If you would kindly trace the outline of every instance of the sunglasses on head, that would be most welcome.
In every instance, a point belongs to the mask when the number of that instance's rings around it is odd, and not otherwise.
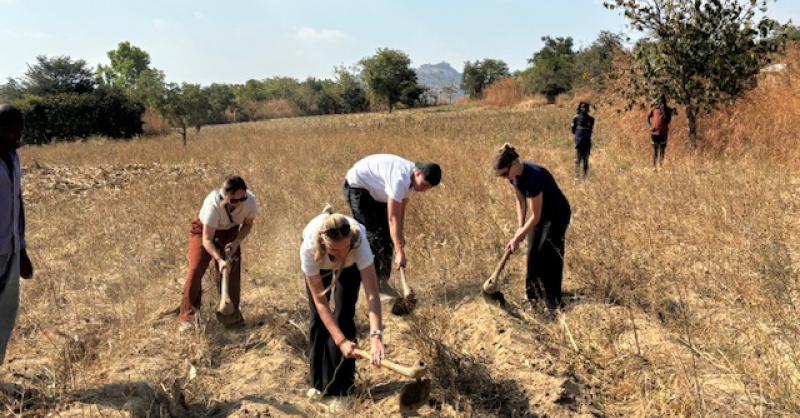
[[[324,231],[324,234],[331,239],[337,240],[350,235],[350,224],[346,223],[338,228],[330,228]]]
[[[229,202],[232,203],[238,203],[246,201],[248,197],[247,196],[247,195],[242,196],[244,197],[238,198],[233,198],[229,199]]]

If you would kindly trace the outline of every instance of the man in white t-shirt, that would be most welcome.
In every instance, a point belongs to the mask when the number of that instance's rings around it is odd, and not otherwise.
[[[343,188],[343,194],[355,219],[365,225],[370,246],[375,256],[375,264],[381,291],[381,299],[383,303],[391,303],[396,293],[388,284],[392,268],[398,269],[406,265],[404,226],[406,207],[410,198],[418,192],[424,192],[438,185],[441,181],[442,173],[440,166],[434,163],[415,163],[395,155],[387,154],[374,154],[366,157],[356,163],[347,173]]]

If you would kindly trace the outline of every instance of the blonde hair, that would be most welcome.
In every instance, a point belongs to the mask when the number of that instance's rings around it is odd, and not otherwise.
[[[495,153],[493,160],[493,168],[496,170],[500,170],[508,168],[519,158],[519,154],[518,154],[513,146],[507,143],[505,143],[502,148],[498,149]]]
[[[349,237],[351,246],[351,250],[358,249],[361,244],[363,234],[357,224],[351,224],[345,216],[340,214],[334,214],[333,206],[327,203],[322,212],[327,215],[316,232],[316,236],[315,261],[321,261],[327,254],[326,246],[347,238],[343,236],[335,240],[329,236],[328,231],[335,230],[340,231],[345,226],[349,226]],[[322,297],[332,289],[337,283],[345,264],[347,256],[345,256],[340,261],[337,268],[330,285],[317,296]]]
[[[320,225],[316,232],[317,239],[314,257],[316,261],[320,261],[327,255],[326,246],[339,241],[347,237],[340,237],[335,240],[329,236],[326,232],[332,230],[341,230],[345,225],[349,225],[349,238],[351,242],[351,250],[358,249],[361,245],[363,234],[358,224],[349,223],[348,219],[344,215],[334,213],[333,205],[327,204],[322,212],[328,215]]]

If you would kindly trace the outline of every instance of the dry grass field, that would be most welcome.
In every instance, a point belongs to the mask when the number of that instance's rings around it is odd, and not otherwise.
[[[421,299],[419,309],[408,318],[384,316],[389,357],[408,364],[422,359],[431,367],[432,399],[416,413],[420,416],[586,417],[723,416],[770,417],[800,415],[800,282],[800,147],[797,136],[800,78],[796,71],[767,83],[740,104],[704,121],[703,131],[716,145],[683,152],[683,121],[676,121],[664,170],[653,172],[643,112],[618,115],[610,105],[595,111],[598,122],[589,178],[580,182],[573,176],[573,153],[568,126],[575,104],[464,107],[350,116],[296,118],[203,128],[184,150],[177,135],[123,142],[97,140],[22,149],[29,246],[37,277],[23,283],[21,311],[0,381],[17,383],[26,389],[24,396],[2,398],[4,415],[77,417],[158,416],[236,417],[321,415],[325,409],[306,400],[306,323],[308,310],[297,250],[302,227],[329,202],[346,213],[340,189],[346,169],[366,154],[389,151],[413,160],[440,162],[445,175],[441,186],[412,200],[408,217],[409,280]],[[479,286],[492,273],[516,224],[511,186],[491,175],[490,155],[503,142],[515,143],[522,156],[550,168],[574,207],[567,239],[565,276],[566,308],[554,318],[524,304],[524,256],[513,256],[506,269],[508,310],[486,305]],[[185,274],[188,227],[206,194],[229,173],[241,174],[258,198],[261,210],[253,231],[243,245],[243,329],[225,331],[212,316],[216,294],[207,279],[203,326],[197,333],[179,334],[176,317],[168,311],[177,306]],[[392,373],[362,365],[357,369],[358,400],[348,416],[397,416],[397,392],[402,382]],[[361,338],[368,334],[365,306],[358,308]]]

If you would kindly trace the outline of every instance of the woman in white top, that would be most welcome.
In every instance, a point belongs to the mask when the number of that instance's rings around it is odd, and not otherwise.
[[[191,223],[188,253],[189,268],[184,286],[180,309],[180,328],[183,332],[197,325],[197,312],[201,306],[202,286],[202,278],[211,261],[215,265],[214,274],[218,289],[220,285],[220,272],[229,268],[229,295],[235,308],[234,315],[238,316],[238,320],[229,321],[228,326],[240,325],[244,322],[239,309],[240,297],[240,263],[241,257],[240,244],[250,233],[258,208],[255,196],[249,191],[243,179],[235,175],[228,175],[220,189],[214,190],[205,198],[198,217]],[[224,254],[225,249],[232,254],[230,262],[226,262]]]
[[[306,280],[310,311],[310,386],[323,394],[339,397],[348,396],[353,388],[355,376],[355,348],[357,348],[355,318],[359,287],[363,283],[369,310],[371,357],[372,365],[379,366],[384,354],[381,329],[382,321],[376,273],[373,263],[373,254],[365,239],[365,228],[353,219],[340,214],[333,214],[333,209],[328,205],[324,212],[310,221],[303,231],[300,253],[301,267]],[[331,286],[333,290],[334,310],[330,309]]]

